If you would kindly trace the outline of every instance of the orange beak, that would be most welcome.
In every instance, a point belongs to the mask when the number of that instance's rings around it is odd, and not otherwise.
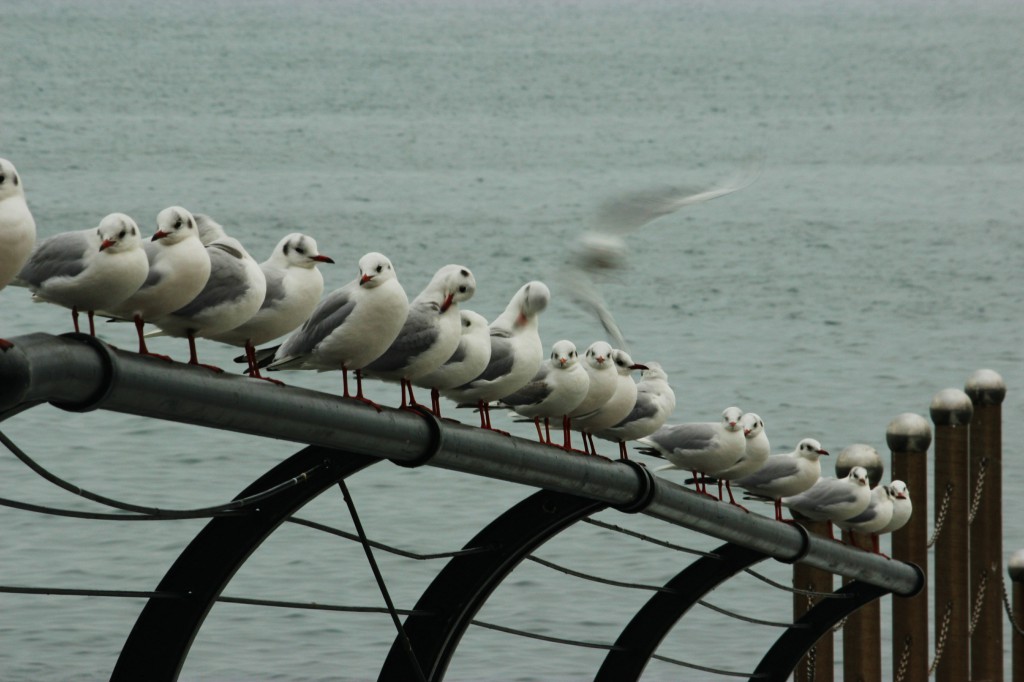
[[[102,251],[112,246],[117,243],[114,241],[109,239],[105,239],[100,246],[99,251]]]

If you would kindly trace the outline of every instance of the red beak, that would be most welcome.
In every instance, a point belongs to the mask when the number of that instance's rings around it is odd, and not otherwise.
[[[648,366],[641,364],[634,364],[629,367],[632,370],[645,370],[649,369]]]
[[[454,293],[449,293],[443,302],[440,308],[440,312],[443,313],[447,311],[453,303]]]
[[[312,260],[319,262],[334,264],[336,262],[329,257],[322,255],[319,255],[312,257]]]
[[[817,451],[819,455],[828,455],[831,454],[827,451],[823,449],[821,449]]]
[[[159,230],[152,236],[151,241],[155,241],[168,236],[169,233]]]
[[[369,275],[364,274],[360,279],[359,283],[360,285],[361,286],[370,281],[374,278],[373,277]]]
[[[109,239],[105,239],[100,246],[99,251],[102,251],[109,247],[117,243]]]

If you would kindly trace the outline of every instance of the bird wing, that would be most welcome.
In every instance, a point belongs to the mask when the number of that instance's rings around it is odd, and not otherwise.
[[[434,302],[426,305],[420,304],[410,308],[404,324],[396,339],[383,355],[363,369],[364,373],[371,374],[375,372],[392,372],[400,370],[408,364],[410,360],[427,350],[435,344],[440,334],[437,322],[440,308]]]
[[[58,277],[75,277],[85,270],[87,263],[87,251],[93,248],[98,250],[99,244],[93,244],[89,237],[94,231],[62,233],[43,241],[38,245],[29,260],[17,276],[31,287],[38,287],[46,280]]]
[[[336,290],[323,299],[300,329],[294,333],[282,344],[277,355],[282,358],[299,356],[308,354],[320,343],[344,322],[354,310],[357,301],[353,298],[354,288],[347,285]]]
[[[490,360],[483,372],[468,384],[474,384],[480,381],[493,381],[509,373],[515,363],[515,346],[511,338],[506,334],[492,332],[490,337],[492,350]]]
[[[200,293],[187,304],[171,314],[185,317],[191,317],[205,310],[236,300],[245,294],[251,285],[247,278],[242,253],[227,245],[215,243],[206,247],[211,260],[211,270],[206,284]]]
[[[552,388],[546,379],[551,370],[550,365],[542,364],[537,373],[527,384],[512,394],[501,398],[500,402],[513,407],[538,404],[548,397],[552,392]]]

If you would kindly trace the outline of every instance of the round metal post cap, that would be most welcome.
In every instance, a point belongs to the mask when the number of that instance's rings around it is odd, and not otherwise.
[[[931,425],[925,417],[914,413],[903,413],[890,422],[886,431],[886,438],[889,448],[895,452],[913,452],[926,453],[932,441]]]
[[[1010,558],[1008,562],[1008,573],[1012,581],[1017,582],[1024,582],[1024,549],[1016,551]]]
[[[873,488],[880,482],[884,472],[884,464],[882,458],[876,449],[870,445],[864,444],[852,444],[843,449],[839,454],[835,462],[835,469],[837,477],[845,477],[854,466],[862,466],[867,470],[869,482]]]
[[[975,405],[990,404],[1002,404],[1006,394],[1006,386],[1004,380],[997,372],[987,369],[982,369],[975,372],[970,376],[965,384],[965,391]]]
[[[961,390],[949,388],[940,391],[933,397],[930,407],[931,418],[936,425],[943,426],[952,426],[969,425],[973,412],[973,404],[967,394]]]

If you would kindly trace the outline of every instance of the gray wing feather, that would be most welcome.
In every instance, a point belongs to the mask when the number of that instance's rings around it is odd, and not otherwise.
[[[750,487],[755,488],[782,478],[794,476],[799,472],[799,465],[792,457],[769,457],[765,464],[755,472],[734,482],[743,487]]]
[[[330,294],[316,307],[311,315],[301,328],[286,340],[282,345],[277,355],[283,358],[304,355],[310,352],[339,326],[343,323],[352,312],[355,307],[355,302],[351,296],[351,290],[347,286],[336,290]]]
[[[147,277],[141,288],[151,287],[159,283],[163,276],[156,268],[152,267],[158,254],[160,249],[165,247],[157,242],[149,241],[143,243],[144,252],[145,250],[150,266]]]
[[[382,356],[363,369],[365,373],[396,371],[409,364],[411,360],[434,345],[440,333],[436,323],[439,313],[439,308],[435,303],[425,306],[418,306],[411,308],[404,324],[397,338]]]
[[[791,502],[799,508],[806,508],[810,510],[818,510],[838,504],[852,501],[856,498],[852,491],[847,490],[845,495],[841,493],[843,489],[836,486],[834,481],[821,481],[806,492],[791,498]]]
[[[647,393],[638,393],[636,401],[631,411],[628,415],[612,428],[624,426],[625,424],[656,416],[658,410],[658,406],[657,402],[653,396]]]
[[[714,425],[710,424],[696,423],[692,424],[684,424],[663,428],[649,438],[668,451],[694,451],[705,450],[714,440],[716,433]]]
[[[210,276],[202,291],[190,302],[172,314],[189,317],[205,310],[237,299],[247,291],[250,285],[245,276],[245,269],[239,253],[235,250],[218,244],[206,247],[211,259]]]
[[[878,514],[878,505],[869,505],[863,512],[849,519],[843,521],[844,524],[850,524],[870,522],[877,518]]]
[[[513,394],[503,397],[500,402],[513,407],[527,405],[531,405],[539,403],[545,399],[551,394],[552,390],[549,384],[545,380],[550,370],[550,365],[544,364],[530,382]]]
[[[489,363],[483,372],[470,383],[471,384],[477,381],[492,381],[501,377],[511,371],[515,358],[513,345],[507,336],[491,333],[491,355]]]
[[[37,287],[46,280],[57,277],[75,277],[85,269],[84,254],[93,246],[86,233],[73,232],[54,236],[41,242],[38,246],[28,262],[19,274],[19,278],[32,287]]]
[[[285,273],[279,269],[275,268],[270,269],[264,268],[263,270],[267,284],[265,297],[261,308],[272,307],[274,303],[285,299],[286,292],[284,284],[285,277]]]

